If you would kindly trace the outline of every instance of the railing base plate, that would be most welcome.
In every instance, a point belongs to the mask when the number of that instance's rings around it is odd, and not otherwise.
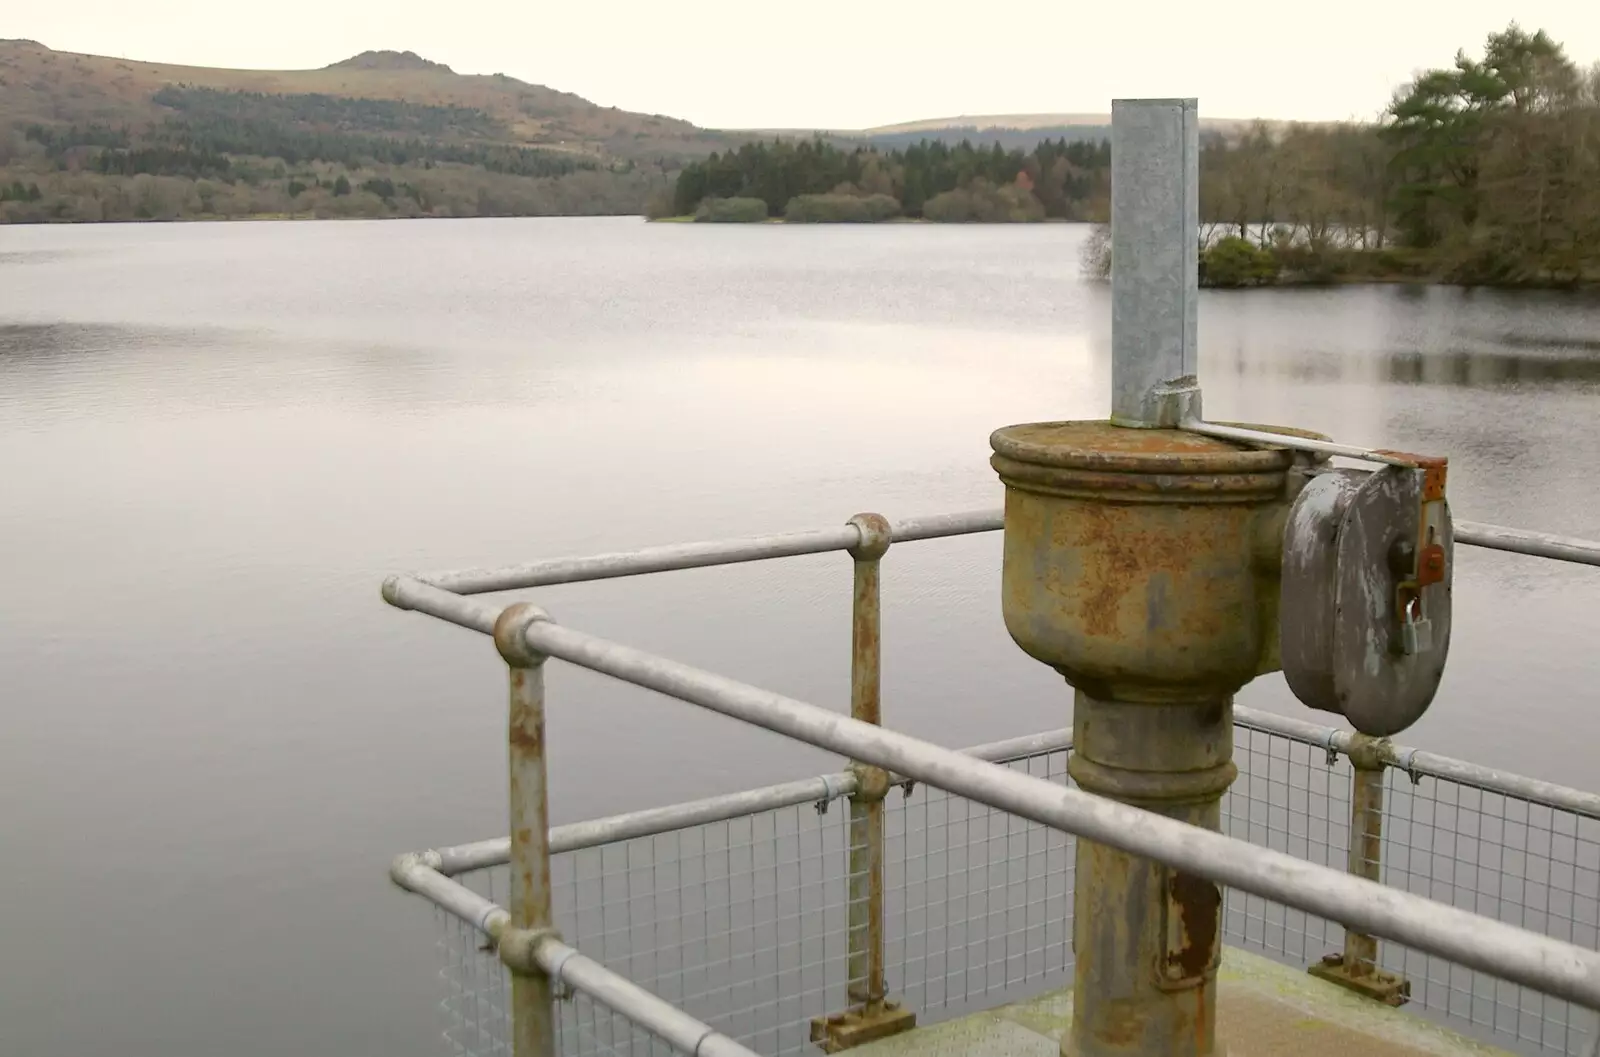
[[[837,1053],[865,1043],[892,1036],[914,1028],[916,1023],[915,1013],[892,1001],[885,1001],[874,1010],[855,1008],[840,1014],[814,1018],[811,1023],[811,1041],[827,1053]]]
[[[1373,967],[1358,975],[1352,973],[1340,955],[1330,954],[1321,961],[1309,967],[1308,972],[1313,976],[1390,1006],[1399,1007],[1410,1001],[1410,980],[1404,976]]]

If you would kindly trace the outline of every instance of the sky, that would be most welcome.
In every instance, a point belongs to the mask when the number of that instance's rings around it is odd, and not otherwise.
[[[617,0],[276,0],[266,5],[224,5],[196,0],[75,0],[68,5],[0,0],[0,36],[30,38],[60,50],[196,65],[270,69],[316,68],[368,49],[412,50],[464,73],[504,73],[624,109],[682,117],[706,127],[845,129],[956,115],[1107,112],[1112,97],[1195,96],[1203,116],[1311,120],[1370,119],[1383,109],[1394,88],[1420,69],[1447,64],[1460,46],[1477,52],[1486,36],[1516,18],[1525,29],[1546,28],[1582,66],[1600,59],[1600,3],[1583,0],[1520,0],[1515,5],[1474,0],[1425,4],[1372,0],[1313,5],[1269,1],[1074,4],[1053,0],[882,2],[816,0],[802,5],[739,0],[684,2]]]

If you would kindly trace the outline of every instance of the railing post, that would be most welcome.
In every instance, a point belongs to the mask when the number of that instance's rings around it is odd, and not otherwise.
[[[509,712],[508,735],[511,892],[509,923],[499,936],[500,957],[512,972],[511,1018],[512,1057],[555,1057],[553,994],[549,976],[532,960],[532,951],[542,936],[553,935],[548,834],[549,830],[544,719],[544,657],[528,649],[526,634],[529,625],[549,617],[536,607],[522,602],[506,608],[496,622],[493,638],[509,669]]]
[[[915,1014],[888,999],[885,971],[884,799],[888,791],[888,775],[882,769],[856,761],[857,790],[850,798],[848,869],[848,1009],[843,1013],[813,1019],[811,1039],[829,1054],[904,1031],[915,1025]],[[891,542],[890,524],[880,514],[858,514],[848,522],[860,532],[860,542],[849,550],[854,564],[852,623],[851,698],[852,718],[876,725],[881,723],[881,619],[879,577],[880,560]]]
[[[1387,740],[1353,733],[1348,753],[1352,764],[1351,801],[1347,870],[1352,875],[1376,882],[1381,881],[1382,831]],[[1343,954],[1329,954],[1308,970],[1314,975],[1394,1007],[1409,1001],[1410,981],[1403,976],[1379,968],[1377,938],[1346,927]]]

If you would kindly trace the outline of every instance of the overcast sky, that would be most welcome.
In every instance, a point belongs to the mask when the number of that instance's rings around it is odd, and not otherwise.
[[[923,118],[971,114],[1107,111],[1113,96],[1198,96],[1203,116],[1298,119],[1370,118],[1383,108],[1393,88],[1420,68],[1447,63],[1459,46],[1477,51],[1486,35],[1516,17],[1526,29],[1546,28],[1584,66],[1600,58],[1600,2],[1589,0],[1425,3],[1367,0],[1311,5],[1276,0],[1070,3],[1057,0],[881,2],[833,0],[780,4],[758,0],[609,0],[282,0],[246,5],[180,0],[88,0],[56,3],[1,0],[0,34],[31,38],[57,49],[197,65],[262,68],[315,68],[370,48],[408,49],[467,73],[504,73],[630,110],[667,114],[712,127],[856,128]]]

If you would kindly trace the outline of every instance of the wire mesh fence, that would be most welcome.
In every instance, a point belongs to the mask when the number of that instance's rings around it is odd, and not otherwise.
[[[811,1041],[811,1019],[844,1010],[848,1004],[849,809],[842,801],[825,812],[802,805],[555,856],[551,863],[556,925],[570,945],[756,1051],[774,1057],[819,1052]],[[1074,838],[940,790],[890,791],[885,818],[885,951],[888,991],[926,1023],[1025,997],[1071,982]],[[1383,882],[1592,949],[1600,943],[1600,821],[1457,784],[1388,771],[1381,849]],[[1235,730],[1239,778],[1223,802],[1223,831],[1230,836],[1344,870],[1350,840],[1351,765],[1322,748],[1242,725]],[[1562,1002],[1395,944],[1382,943],[1379,964],[1412,979],[1411,1007],[1458,1029],[1524,1053],[1582,1055],[1594,1032],[1591,1015]],[[446,1052],[451,1055],[507,1055],[509,988],[503,968],[475,931],[441,914]],[[1242,892],[1228,892],[1224,906],[1224,942],[1303,966],[1343,948],[1340,925]],[[581,997],[561,1004],[559,1034],[563,1055],[654,1055],[671,1047]],[[1008,767],[1065,784],[1067,751],[1053,751],[1010,762]],[[504,868],[478,871],[458,879],[503,904]]]

